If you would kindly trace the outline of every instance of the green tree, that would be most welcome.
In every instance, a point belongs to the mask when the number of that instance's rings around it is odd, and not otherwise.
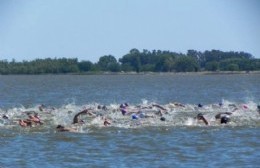
[[[159,57],[159,60],[156,65],[156,69],[157,71],[170,72],[174,70],[175,64],[175,57],[171,55],[162,55],[157,57]]]
[[[229,64],[227,67],[227,70],[230,71],[239,71],[239,66],[237,64],[231,63],[233,64]]]
[[[206,63],[205,69],[208,71],[215,71],[219,70],[219,63],[217,61],[214,61]]]
[[[118,61],[122,63],[122,67],[128,67],[128,69],[132,69],[137,72],[140,72],[141,66],[141,61],[140,54],[139,50],[135,49],[131,49],[133,50],[130,50],[129,54],[124,55],[122,59],[118,59],[120,60]],[[125,65],[126,63],[127,65],[127,66]],[[126,68],[121,68],[124,69]]]
[[[79,62],[78,66],[80,71],[83,72],[91,71],[91,70],[93,67],[93,63],[89,61],[83,61]]]
[[[97,64],[98,64],[98,65],[102,71],[119,71],[120,67],[119,69],[119,65],[115,57],[111,55],[107,55],[109,56],[104,56],[100,57],[100,58]]]
[[[185,57],[179,57],[176,62],[175,64],[175,68],[177,72],[195,72],[193,71],[197,72],[199,70],[199,66],[195,59],[191,57],[187,57],[183,56]]]

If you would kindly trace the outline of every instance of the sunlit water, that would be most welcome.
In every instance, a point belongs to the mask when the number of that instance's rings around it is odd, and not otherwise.
[[[21,76],[0,76],[0,115],[7,115],[9,119],[0,119],[0,167],[258,167],[260,163],[259,158],[260,152],[260,116],[256,108],[260,103],[260,75],[255,74],[237,75],[172,75],[163,74],[159,75],[98,75],[87,76],[65,75]],[[159,110],[155,107],[148,109],[142,109],[145,113],[153,115],[153,118],[140,118],[134,121],[130,115],[123,116],[118,108],[120,104],[125,102],[129,104],[131,109],[136,109],[136,106],[146,107],[156,103],[161,105],[167,109],[167,114],[163,114],[167,121],[160,121],[160,117],[154,114]],[[40,125],[29,128],[23,128],[17,125],[17,120],[27,118],[26,112],[38,112],[45,125]],[[93,112],[103,115],[98,117],[82,116],[86,124],[80,125],[70,125],[75,114],[86,108],[92,108]],[[231,116],[231,123],[222,125],[215,119],[215,115],[220,112],[232,112],[234,108],[234,104],[237,109]],[[77,129],[78,133],[57,132],[55,128],[59,124]],[[202,113],[208,120],[210,124],[207,126],[194,118],[198,113]],[[103,116],[111,120],[111,125],[106,128],[103,124]],[[96,109],[98,104],[105,105],[109,109],[105,111]],[[175,107],[172,102],[180,102],[186,107]],[[41,112],[38,108],[41,103],[47,107]],[[198,103],[204,104],[202,108],[197,107]],[[222,106],[217,105],[221,102]]]

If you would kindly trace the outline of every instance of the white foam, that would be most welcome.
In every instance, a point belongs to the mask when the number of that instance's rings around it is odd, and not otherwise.
[[[54,127],[59,124],[67,126],[71,126],[74,116],[79,112],[85,109],[92,109],[91,112],[102,114],[102,116],[94,117],[85,115],[80,117],[86,122],[77,129],[81,132],[86,130],[90,127],[104,127],[104,117],[109,119],[111,122],[111,127],[126,128],[133,128],[155,126],[199,126],[203,125],[194,118],[198,113],[202,113],[209,122],[211,126],[215,126],[220,125],[219,121],[215,119],[215,115],[221,112],[230,112],[234,111],[232,115],[230,117],[232,122],[230,124],[234,126],[248,125],[260,127],[260,116],[257,110],[257,103],[251,101],[243,103],[237,103],[226,100],[222,100],[223,105],[213,104],[204,105],[203,108],[198,108],[197,105],[189,104],[184,104],[185,107],[176,106],[171,103],[162,105],[161,106],[167,109],[167,113],[163,113],[163,115],[166,119],[166,121],[161,121],[160,116],[156,114],[160,109],[151,105],[155,102],[150,102],[146,100],[142,100],[141,107],[151,106],[151,109],[142,109],[143,112],[154,117],[152,118],[140,118],[137,120],[132,120],[131,116],[123,116],[119,109],[120,104],[112,103],[106,106],[108,110],[98,110],[97,107],[100,103],[94,103],[81,105],[77,105],[73,103],[69,104],[65,104],[59,107],[45,107],[41,112],[38,105],[31,107],[27,107],[22,106],[11,108],[6,110],[0,109],[1,116],[4,114],[9,116],[9,122],[7,122],[3,119],[0,120],[0,127],[17,124],[17,119],[25,119],[28,117],[25,112],[34,112],[38,113],[40,117],[45,124],[40,127]],[[128,108],[133,111],[139,109],[133,104]],[[236,107],[238,109],[233,111]]]

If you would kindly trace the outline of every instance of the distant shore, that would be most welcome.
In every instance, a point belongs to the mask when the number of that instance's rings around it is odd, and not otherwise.
[[[125,72],[121,71],[123,72],[93,72],[75,73],[71,73],[68,75],[159,75],[157,74],[164,75],[227,75],[244,74],[260,74],[260,71],[218,71],[214,72],[210,71],[190,72],[138,72]]]
[[[13,75],[228,75],[245,74],[260,74],[260,71],[218,71],[214,72],[210,71],[190,72],[138,72],[140,73],[136,72],[132,71],[133,72],[126,72],[120,71],[122,72],[91,72],[73,73],[61,73],[57,74],[53,73],[39,74],[0,74],[0,75],[4,76]]]

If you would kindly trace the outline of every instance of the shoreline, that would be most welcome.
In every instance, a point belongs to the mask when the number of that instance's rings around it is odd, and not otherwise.
[[[227,71],[212,72],[210,71],[203,71],[199,72],[139,72],[141,73],[133,72],[114,72],[116,73],[110,72],[104,72],[97,74],[92,74],[95,75],[232,75],[249,74],[260,74],[260,71]],[[86,75],[84,74],[77,74],[80,75]]]
[[[214,72],[210,71],[201,71],[199,72],[138,72],[140,73],[136,72],[92,72],[74,73],[55,74],[51,73],[47,74],[0,74],[0,76],[18,75],[19,76],[26,75],[30,76],[29,75],[35,76],[34,75],[38,76],[45,75],[230,75],[249,74],[260,74],[260,71],[218,71]]]

